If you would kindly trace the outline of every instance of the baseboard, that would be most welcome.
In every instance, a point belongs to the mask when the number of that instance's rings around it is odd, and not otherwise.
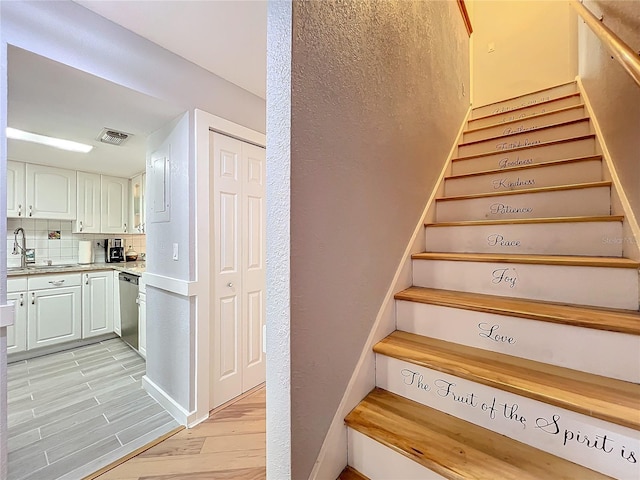
[[[142,376],[142,385],[146,392],[155,400],[181,425],[191,427],[203,421],[205,419],[198,419],[195,412],[189,412],[180,405],[169,395],[161,388],[146,376]]]
[[[607,146],[601,129],[589,98],[585,90],[580,77],[576,77],[578,88],[581,94],[586,108],[592,123],[604,161],[614,188],[612,192],[612,207],[622,208],[622,212],[612,212],[615,214],[623,214],[625,218],[623,222],[623,237],[619,240],[623,242],[623,256],[636,260],[640,260],[640,251],[639,247],[640,237],[640,227],[623,188],[618,174]]]
[[[450,168],[452,159],[457,151],[457,147],[472,109],[469,107],[438,178],[417,225],[403,255],[360,356],[340,404],[333,419],[309,478],[311,480],[337,479],[347,463],[347,430],[344,424],[344,417],[375,387],[375,359],[372,348],[380,340],[395,330],[395,307],[394,294],[412,285],[411,255],[425,250],[424,226],[445,177]]]

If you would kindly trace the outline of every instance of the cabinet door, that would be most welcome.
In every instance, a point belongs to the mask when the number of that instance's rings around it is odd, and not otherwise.
[[[129,180],[116,177],[101,176],[101,233],[128,233],[128,202]]]
[[[76,220],[76,191],[77,187],[76,172],[52,167],[30,164],[26,164],[25,170],[26,174],[26,217],[47,219]]]
[[[141,174],[131,178],[131,187],[130,206],[131,208],[130,223],[133,233],[144,233],[144,181],[145,175]]]
[[[74,286],[34,291],[28,292],[28,316],[27,345],[28,349],[32,349],[65,342],[81,338],[81,287]]]
[[[27,344],[27,292],[7,293],[7,300],[15,302],[15,321],[13,326],[7,327],[7,353],[10,354],[25,351]]]
[[[25,216],[25,164],[21,162],[7,161],[7,217],[11,218],[16,217],[20,218]]]
[[[101,186],[100,175],[96,174],[81,172],[77,172],[77,219],[73,224],[74,233],[100,233],[100,219],[101,213],[100,209],[101,201]]]
[[[138,301],[139,309],[139,341],[138,350],[141,356],[146,357],[146,293],[139,293]]]
[[[114,328],[113,301],[113,271],[85,273],[83,276],[82,295],[82,338],[87,338],[108,333],[113,332]]]

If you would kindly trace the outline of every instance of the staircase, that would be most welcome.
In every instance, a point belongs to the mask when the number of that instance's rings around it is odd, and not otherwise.
[[[623,217],[611,215],[612,189],[587,112],[574,82],[474,109],[444,183],[444,196],[436,200],[435,223],[426,225],[426,252],[413,255],[413,286],[395,295],[397,330],[376,345],[376,387],[345,419],[348,429],[348,466],[339,479],[536,479],[639,479],[640,475],[640,317],[638,310],[638,262],[623,257]]]

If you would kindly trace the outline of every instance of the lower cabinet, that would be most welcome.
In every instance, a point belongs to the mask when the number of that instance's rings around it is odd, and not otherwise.
[[[25,291],[17,292],[7,293],[7,301],[13,301],[15,305],[15,312],[14,325],[7,328],[7,354],[26,351],[27,345],[27,292]]]
[[[83,273],[82,296],[82,338],[88,338],[109,333],[114,331],[114,304],[113,300],[114,294],[114,277],[112,271],[97,271],[99,272]]]
[[[81,328],[81,286],[61,286],[53,288],[28,292],[28,329],[27,348],[32,349],[80,339],[82,335]]]

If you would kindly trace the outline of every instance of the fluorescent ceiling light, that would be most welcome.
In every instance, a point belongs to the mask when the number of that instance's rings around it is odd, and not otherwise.
[[[32,142],[70,151],[86,153],[90,152],[93,148],[93,146],[67,140],[32,133],[8,127],[6,129],[6,134],[7,138]]]

